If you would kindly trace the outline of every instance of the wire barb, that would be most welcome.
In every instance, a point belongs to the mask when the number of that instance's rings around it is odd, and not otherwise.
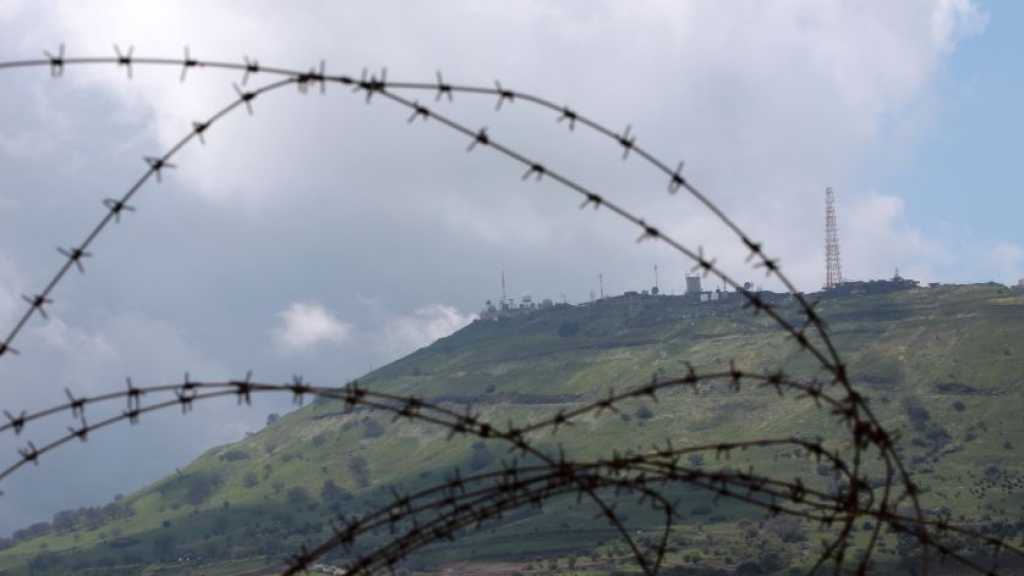
[[[113,45],[116,57],[116,63],[119,67],[123,66],[126,70],[127,77],[130,81],[133,77],[133,70],[132,66],[133,60],[134,46],[129,45],[127,52],[123,53],[117,44]]]
[[[484,146],[490,145],[490,139],[488,135],[486,127],[482,127],[477,132],[468,146],[466,150],[467,152],[471,152],[478,144]]]
[[[143,389],[137,388],[133,385],[133,381],[130,377],[126,377],[126,382],[127,392],[125,397],[127,402],[127,409],[130,411],[138,411],[141,407],[141,397],[147,392]]]
[[[209,126],[209,124],[200,122],[192,121],[193,133],[199,140],[202,145],[206,145],[206,141],[204,135],[205,132]]]
[[[421,118],[425,121],[430,117],[431,113],[429,109],[421,105],[417,100],[414,104],[412,114],[407,118],[407,123],[413,123],[417,118]]]
[[[453,89],[451,85],[444,82],[441,71],[439,69],[436,73],[436,90],[435,101],[439,101],[442,96],[447,96],[449,102],[453,102]]]
[[[44,307],[54,301],[43,294],[37,294],[32,296],[26,295],[22,295],[22,299],[31,306],[31,308],[39,313],[44,319],[49,319]]]
[[[716,259],[713,258],[709,259],[705,257],[703,246],[699,246],[696,259],[695,258],[696,264],[690,269],[691,273],[702,272],[702,275],[705,279],[710,273],[716,269]]]
[[[61,42],[56,57],[47,50],[42,51],[49,62],[50,72],[52,78],[58,78],[63,76],[65,64],[65,44]]]
[[[258,95],[258,92],[252,91],[243,91],[237,84],[233,84],[233,87],[238,97],[239,101],[244,104],[249,115],[252,116],[253,112],[252,100]]]
[[[615,137],[623,148],[622,160],[627,160],[629,153],[634,149],[636,137],[631,134],[631,126],[627,125],[623,133]]]
[[[23,410],[17,417],[13,416],[9,411],[3,409],[3,413],[8,420],[11,427],[16,435],[20,435],[26,423],[27,412]]]
[[[516,95],[513,91],[504,89],[499,81],[495,79],[495,90],[498,96],[495,108],[496,111],[501,111],[504,102],[514,103]]]
[[[521,179],[525,181],[531,176],[534,176],[536,181],[540,181],[542,177],[546,172],[546,169],[543,165],[534,163],[530,165],[530,166],[527,170],[523,175]]]
[[[80,420],[81,426],[80,428],[68,427],[69,434],[74,437],[76,437],[83,443],[87,441],[90,428],[86,421],[84,415],[81,415]]]
[[[589,205],[593,205],[595,210],[599,208],[604,201],[602,197],[595,193],[587,193],[584,201],[580,204],[579,208],[582,209],[586,208]]]
[[[568,121],[568,126],[570,131],[573,131],[578,117],[577,113],[571,109],[567,107],[563,107],[560,116],[556,119],[559,124],[563,121]]]
[[[674,194],[678,191],[680,187],[687,183],[681,174],[684,166],[684,162],[680,160],[674,172],[671,174],[668,186],[668,191],[670,194]]]
[[[162,170],[165,168],[172,169],[177,167],[176,165],[168,162],[163,158],[147,156],[145,156],[144,160],[150,167],[156,177],[158,182],[162,182]]]
[[[184,48],[184,57],[182,61],[182,68],[179,80],[180,83],[185,83],[187,72],[189,68],[197,66],[200,62],[192,58],[190,53],[190,49],[187,44]]]
[[[115,222],[120,222],[120,216],[123,211],[135,212],[135,207],[126,204],[124,200],[117,200],[108,198],[103,200],[103,204],[109,209],[110,213],[114,216]]]
[[[26,448],[19,449],[18,451],[21,455],[24,462],[28,463],[29,461],[35,465],[38,465],[38,463],[40,452],[31,441],[29,441]]]
[[[80,273],[84,274],[85,270],[81,262],[82,258],[92,257],[91,253],[87,252],[80,248],[70,248],[66,249],[61,247],[57,247],[57,251],[68,259],[72,263],[76,266]]]
[[[255,59],[250,59],[248,55],[243,55],[243,74],[241,83],[243,87],[246,85],[251,75],[258,74],[261,70],[259,62]]]

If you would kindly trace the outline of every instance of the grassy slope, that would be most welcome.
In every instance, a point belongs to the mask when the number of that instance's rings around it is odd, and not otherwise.
[[[891,430],[900,430],[907,457],[925,488],[929,507],[948,506],[955,515],[1020,517],[1019,448],[1024,449],[1024,421],[1019,417],[1024,361],[1024,299],[994,286],[963,286],[825,301],[821,310],[854,377]],[[193,552],[202,555],[203,545],[245,551],[245,527],[259,526],[278,531],[281,551],[304,537],[316,542],[326,534],[327,503],[315,504],[327,478],[357,497],[334,507],[351,512],[370,505],[378,488],[390,485],[409,487],[440,480],[449,468],[466,464],[472,440],[448,439],[445,431],[365,413],[343,415],[339,403],[324,402],[296,411],[243,442],[212,449],[183,470],[184,478],[168,478],[125,498],[137,514],[98,528],[36,538],[0,554],[0,568],[15,567],[40,551],[92,551],[81,556],[129,562],[153,549],[153,539],[173,537],[181,550],[195,542]],[[608,388],[644,383],[653,373],[682,374],[688,361],[699,369],[723,369],[733,359],[739,367],[765,371],[777,367],[808,376],[817,374],[814,363],[768,322],[732,305],[687,306],[679,299],[662,297],[630,302],[608,302],[587,308],[561,308],[501,322],[478,322],[376,372],[363,383],[377,390],[454,400],[473,398],[476,409],[497,423],[532,418],[605,394]],[[772,391],[747,390],[737,394],[715,386],[698,395],[681,391],[663,396],[652,418],[594,417],[549,442],[561,441],[569,454],[586,457],[606,454],[609,448],[648,447],[669,437],[676,446],[713,440],[801,434],[839,439],[834,421],[809,403],[777,398]],[[495,555],[583,546],[613,536],[602,527],[568,542],[566,526],[593,526],[590,516],[565,506],[556,514],[535,515],[510,522],[492,536],[481,535],[436,554],[440,557]],[[814,465],[774,452],[746,455],[731,465],[755,464],[769,470],[815,477]],[[297,486],[314,496],[297,515],[285,502]],[[910,423],[906,406],[924,407],[929,419]],[[363,458],[372,486],[366,487],[352,468]],[[205,477],[218,479],[208,495],[191,484]],[[579,328],[574,336],[558,336],[572,322]],[[503,447],[492,443],[490,453],[503,457]],[[246,475],[256,476],[256,486],[245,487]],[[694,507],[703,497],[691,494]]]

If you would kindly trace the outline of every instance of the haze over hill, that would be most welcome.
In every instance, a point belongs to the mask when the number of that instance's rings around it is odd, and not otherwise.
[[[331,519],[369,510],[389,498],[391,487],[407,490],[441,479],[455,467],[467,474],[497,469],[510,457],[503,443],[450,437],[446,430],[367,410],[348,411],[340,401],[322,400],[283,416],[241,442],[213,448],[180,472],[99,509],[59,514],[51,524],[20,533],[18,543],[0,553],[0,565],[11,574],[23,574],[31,557],[37,574],[91,566],[106,574],[117,564],[130,572],[157,561],[184,571],[195,562],[223,561],[226,575],[277,562],[302,541],[315,543],[329,536]],[[902,455],[922,488],[925,507],[971,525],[1004,534],[1016,532],[1024,494],[1018,449],[1024,449],[1024,423],[1016,415],[1024,396],[1024,294],[991,284],[905,290],[886,294],[825,297],[820,306],[855,383],[889,430],[898,433]],[[375,391],[414,395],[461,409],[468,406],[498,426],[510,419],[527,422],[602,396],[611,388],[642,384],[652,378],[730,367],[766,372],[779,369],[808,379],[818,370],[774,324],[727,299],[699,304],[684,297],[637,295],[606,299],[587,306],[556,306],[494,320],[480,320],[371,374],[360,384]],[[809,402],[756,385],[737,391],[725,381],[661,395],[657,404],[636,402],[619,413],[587,418],[567,432],[541,441],[554,450],[556,440],[571,457],[597,457],[611,450],[645,449],[667,438],[680,445],[760,437],[824,437],[837,451],[850,449],[833,416]],[[465,559],[521,562],[616,553],[616,532],[592,522],[593,511],[569,501],[506,518],[490,529],[414,556],[415,566],[428,567]],[[672,532],[677,542],[669,565],[728,567],[772,552],[782,568],[805,563],[816,527],[763,525],[761,514],[733,503],[712,504],[698,489],[679,492],[689,519]],[[709,456],[694,464],[742,468],[749,463],[783,478],[803,474],[811,485],[830,486],[832,476],[790,450],[748,452],[720,462]],[[879,552],[879,562],[897,561],[900,542],[891,537]],[[639,512],[630,521],[641,532],[657,522]],[[715,552],[701,543],[715,535]],[[796,313],[780,298],[782,314]]]

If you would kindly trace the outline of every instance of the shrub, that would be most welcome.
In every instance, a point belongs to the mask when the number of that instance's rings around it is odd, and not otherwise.
[[[779,516],[768,520],[765,524],[765,529],[774,534],[782,541],[788,543],[806,542],[808,538],[802,523],[798,518],[783,516]]]
[[[363,434],[364,438],[376,438],[382,436],[385,431],[384,427],[374,419],[368,418],[363,423]]]
[[[296,507],[306,505],[311,499],[309,493],[303,486],[296,486],[289,489],[287,493],[287,499],[288,503]]]
[[[912,425],[916,428],[923,429],[930,419],[930,414],[924,406],[918,399],[912,397],[908,397],[903,400],[903,407]]]
[[[357,455],[350,458],[348,462],[348,468],[356,483],[361,488],[365,488],[369,486],[371,482],[369,469],[365,458]]]
[[[351,500],[353,497],[349,492],[339,486],[332,479],[326,479],[323,483],[321,490],[321,497],[323,500],[331,502]]]
[[[222,482],[221,478],[218,474],[210,472],[202,472],[182,477],[181,481],[185,486],[185,503],[194,506],[198,506],[205,502],[216,490]]]
[[[251,457],[249,453],[244,450],[238,449],[234,449],[226,452],[220,455],[219,458],[220,460],[230,462],[234,462],[247,459]]]
[[[572,337],[576,335],[579,331],[579,323],[574,321],[563,321],[559,326],[558,331],[558,335],[563,338]]]

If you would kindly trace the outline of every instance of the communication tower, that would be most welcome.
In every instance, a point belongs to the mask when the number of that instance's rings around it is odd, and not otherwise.
[[[826,274],[825,289],[835,288],[843,282],[842,277],[838,231],[835,206],[835,195],[832,187],[826,187],[826,194]]]

